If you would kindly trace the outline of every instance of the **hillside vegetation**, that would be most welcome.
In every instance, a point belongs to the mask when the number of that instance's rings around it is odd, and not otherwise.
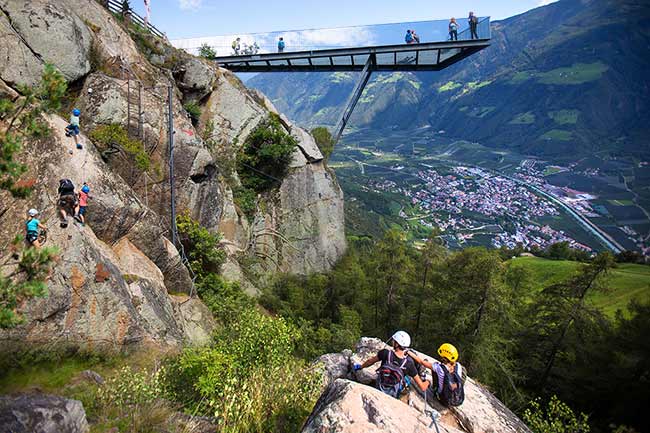
[[[588,299],[592,304],[611,318],[614,318],[618,309],[627,312],[631,301],[634,300],[645,303],[650,302],[650,266],[626,263],[622,263],[610,270],[603,283],[609,290],[601,293],[592,293]],[[521,257],[512,259],[512,263],[523,266],[530,274],[532,287],[539,292],[546,287],[559,283],[576,274],[582,265],[580,262],[563,260],[553,260],[535,257]]]

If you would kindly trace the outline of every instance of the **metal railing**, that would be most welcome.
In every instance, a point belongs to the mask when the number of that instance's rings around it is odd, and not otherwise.
[[[186,39],[172,40],[172,45],[197,55],[201,46],[207,45],[215,51],[217,57],[277,53],[279,39],[283,38],[285,45],[284,52],[316,51],[320,50],[405,44],[406,30],[415,30],[421,43],[450,41],[449,20],[426,21],[333,28],[279,31],[249,34],[236,34]],[[474,39],[487,40],[491,38],[490,17],[481,17],[478,22]],[[457,32],[459,41],[472,40],[468,18],[457,19]],[[239,49],[235,51],[231,45],[239,38]]]
[[[153,34],[161,38],[165,39],[166,37],[164,33],[159,30],[154,26],[150,22],[145,24],[145,20],[139,15],[130,7],[128,14],[132,22],[148,30]],[[116,14],[124,16],[122,5],[122,2],[117,0],[100,0],[100,3],[110,11]]]

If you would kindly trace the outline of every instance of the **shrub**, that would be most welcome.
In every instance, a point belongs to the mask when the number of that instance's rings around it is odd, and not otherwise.
[[[139,140],[129,138],[126,130],[121,126],[117,124],[101,125],[90,133],[90,137],[93,142],[101,148],[106,149],[113,147],[117,147],[131,156],[137,168],[143,171],[149,171],[151,165],[151,161],[143,143]]]
[[[164,381],[170,397],[185,404],[187,410],[214,417],[219,420],[221,432],[261,432],[298,431],[311,410],[319,391],[319,375],[309,370],[305,363],[292,356],[293,350],[300,335],[297,329],[283,320],[269,317],[254,309],[249,309],[241,313],[237,320],[218,331],[211,347],[186,349],[180,356],[169,360],[165,372]]]
[[[317,127],[313,129],[312,128],[311,133],[314,138],[317,145],[324,157],[326,161],[330,159],[329,158],[334,149],[334,140],[331,134],[327,128],[323,127]]]
[[[277,115],[271,114],[269,118],[263,122],[250,134],[239,153],[237,159],[237,171],[244,187],[259,192],[267,191],[279,186],[288,171],[294,149],[297,144],[296,140],[284,131]]]
[[[257,209],[257,194],[254,190],[242,187],[237,187],[233,189],[233,197],[235,205],[239,208],[242,213],[249,219],[253,217]]]
[[[189,116],[193,126],[197,126],[198,123],[201,115],[201,109],[199,105],[197,103],[193,102],[188,102],[183,106]]]
[[[548,403],[546,408],[542,407],[539,400],[532,401],[524,412],[523,416],[523,420],[534,433],[590,433],[590,428],[588,421],[588,417],[583,413],[576,415],[570,407],[561,401],[554,395]]]
[[[199,53],[198,51],[199,56],[205,58],[209,60],[214,60],[217,56],[217,54],[215,50],[210,46],[206,43],[203,43],[199,48]]]
[[[212,234],[204,227],[190,217],[189,213],[186,213],[177,215],[176,221],[181,243],[187,252],[192,269],[199,279],[210,273],[218,273],[225,260],[225,252],[219,248],[220,234]]]

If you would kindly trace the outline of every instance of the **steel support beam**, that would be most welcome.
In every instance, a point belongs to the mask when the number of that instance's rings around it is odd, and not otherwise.
[[[355,107],[363,92],[370,78],[376,59],[374,54],[371,54],[365,64],[358,82],[350,98],[338,124],[334,140],[334,145],[337,144],[353,112]]]

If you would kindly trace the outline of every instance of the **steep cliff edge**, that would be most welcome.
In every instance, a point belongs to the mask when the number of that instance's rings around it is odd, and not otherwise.
[[[188,213],[211,231],[221,233],[228,259],[222,271],[226,278],[240,280],[250,294],[257,290],[251,276],[261,277],[277,271],[304,273],[329,269],[345,250],[342,193],[309,134],[284,121],[282,128],[298,140],[289,172],[278,188],[257,198],[255,214],[246,216],[235,203],[233,191],[240,183],[232,164],[249,134],[276,110],[260,95],[246,89],[236,77],[214,65],[177,50],[134,26],[128,27],[98,3],[90,0],[81,9],[75,0],[37,0],[27,3],[14,0],[0,0],[0,56],[7,61],[0,64],[0,95],[19,97],[20,85],[35,86],[47,62],[54,65],[70,81],[69,106],[80,107],[83,150],[74,149],[74,142],[62,133],[67,123],[61,116],[51,115],[47,120],[53,133],[47,139],[26,143],[18,159],[29,167],[22,180],[34,186],[30,199],[12,199],[2,192],[0,209],[5,222],[0,228],[0,244],[5,255],[14,236],[22,232],[25,209],[35,207],[41,211],[41,219],[51,229],[48,244],[58,246],[62,252],[49,280],[49,297],[24,302],[19,308],[27,322],[11,331],[0,331],[1,340],[38,342],[64,341],[71,344],[122,346],[147,342],[170,345],[204,342],[214,325],[206,308],[197,300],[168,293],[190,293],[192,282],[175,246],[171,244],[168,123],[170,113],[174,126],[173,176],[178,213]],[[86,227],[59,228],[56,213],[56,188],[60,178],[70,178],[77,185],[87,181],[93,189]],[[136,150],[92,139],[93,132],[108,125],[125,129],[141,145]],[[190,119],[186,107],[189,102],[202,112],[200,119]],[[173,102],[168,113],[168,95]]]

